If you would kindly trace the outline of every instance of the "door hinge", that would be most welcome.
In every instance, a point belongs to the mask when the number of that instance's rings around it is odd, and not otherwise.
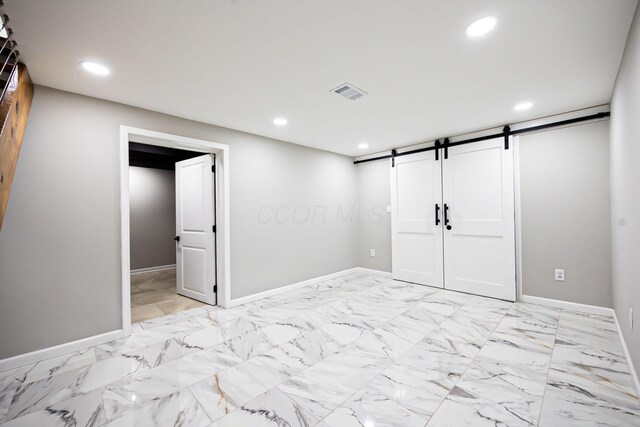
[[[216,225],[213,225],[212,228],[212,232],[215,233],[216,233]]]
[[[214,173],[215,173],[215,165],[212,165],[211,168],[211,172]]]
[[[217,285],[214,285],[213,289],[214,293],[217,293]]]

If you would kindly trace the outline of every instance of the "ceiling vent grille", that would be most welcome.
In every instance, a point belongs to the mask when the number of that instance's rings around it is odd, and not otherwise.
[[[332,88],[332,92],[336,93],[348,99],[353,101],[357,100],[367,94],[366,92],[360,89],[349,83],[345,83],[333,89]]]

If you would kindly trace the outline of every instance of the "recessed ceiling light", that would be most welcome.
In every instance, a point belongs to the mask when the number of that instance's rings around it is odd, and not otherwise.
[[[274,124],[278,126],[285,126],[288,122],[286,118],[275,118],[273,121]]]
[[[369,144],[364,142],[358,145],[358,148],[363,149],[365,149],[369,147]]]
[[[86,70],[94,74],[101,75],[108,75],[111,71],[106,67],[102,65],[93,62],[87,61],[82,61],[81,66]]]
[[[482,18],[481,18],[474,21],[468,25],[465,31],[468,37],[478,37],[486,34],[493,30],[497,23],[497,17],[493,16],[487,16]]]
[[[522,102],[524,103],[520,103],[514,106],[514,110],[517,111],[523,111],[528,109],[532,107],[533,104],[530,102]]]

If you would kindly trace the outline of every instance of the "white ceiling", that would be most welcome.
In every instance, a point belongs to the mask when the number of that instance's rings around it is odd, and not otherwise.
[[[191,1],[159,0],[4,0],[24,60],[35,83],[353,156],[609,102],[636,0],[483,0],[259,0],[195,0]],[[480,39],[468,39],[463,31],[468,23],[487,14],[500,17],[496,30]],[[364,98],[352,102],[329,91],[347,81],[370,93]],[[79,68],[78,63],[87,59],[102,63],[112,70],[108,77],[96,77]],[[513,105],[528,99],[535,107],[525,112],[514,112]],[[271,121],[278,115],[289,119],[287,127],[275,127]],[[363,141],[370,143],[368,151],[356,148]]]

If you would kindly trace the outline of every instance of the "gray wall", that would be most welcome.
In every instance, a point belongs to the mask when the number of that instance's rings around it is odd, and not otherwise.
[[[235,298],[357,266],[357,229],[343,213],[351,210],[357,197],[356,172],[351,158],[105,101],[37,86],[0,239],[0,359],[118,329],[121,325],[119,126],[126,125],[230,144],[231,295]],[[305,213],[313,209],[316,214],[313,218]],[[278,210],[278,218],[270,214]]]
[[[174,239],[176,226],[175,191],[175,172],[168,170],[138,167],[130,166],[129,171],[130,221],[130,261],[132,270],[144,268],[172,265],[176,263],[176,248]]]
[[[583,125],[520,136],[520,161],[523,294],[612,308],[610,202],[609,179],[609,121],[603,121]],[[566,278],[564,282],[554,281],[554,271],[557,267],[564,269]]]
[[[384,271],[391,272],[391,215],[385,212],[390,202],[390,171],[389,162],[384,160],[369,163],[365,163],[357,166],[357,171],[360,214],[358,228],[358,252],[359,266]],[[370,249],[375,249],[376,257],[370,257]]]
[[[636,369],[640,369],[640,9],[637,9],[630,31],[611,101],[611,178],[612,212],[613,287],[614,307],[626,342]],[[629,323],[629,308],[634,309],[635,327],[631,329]]]

